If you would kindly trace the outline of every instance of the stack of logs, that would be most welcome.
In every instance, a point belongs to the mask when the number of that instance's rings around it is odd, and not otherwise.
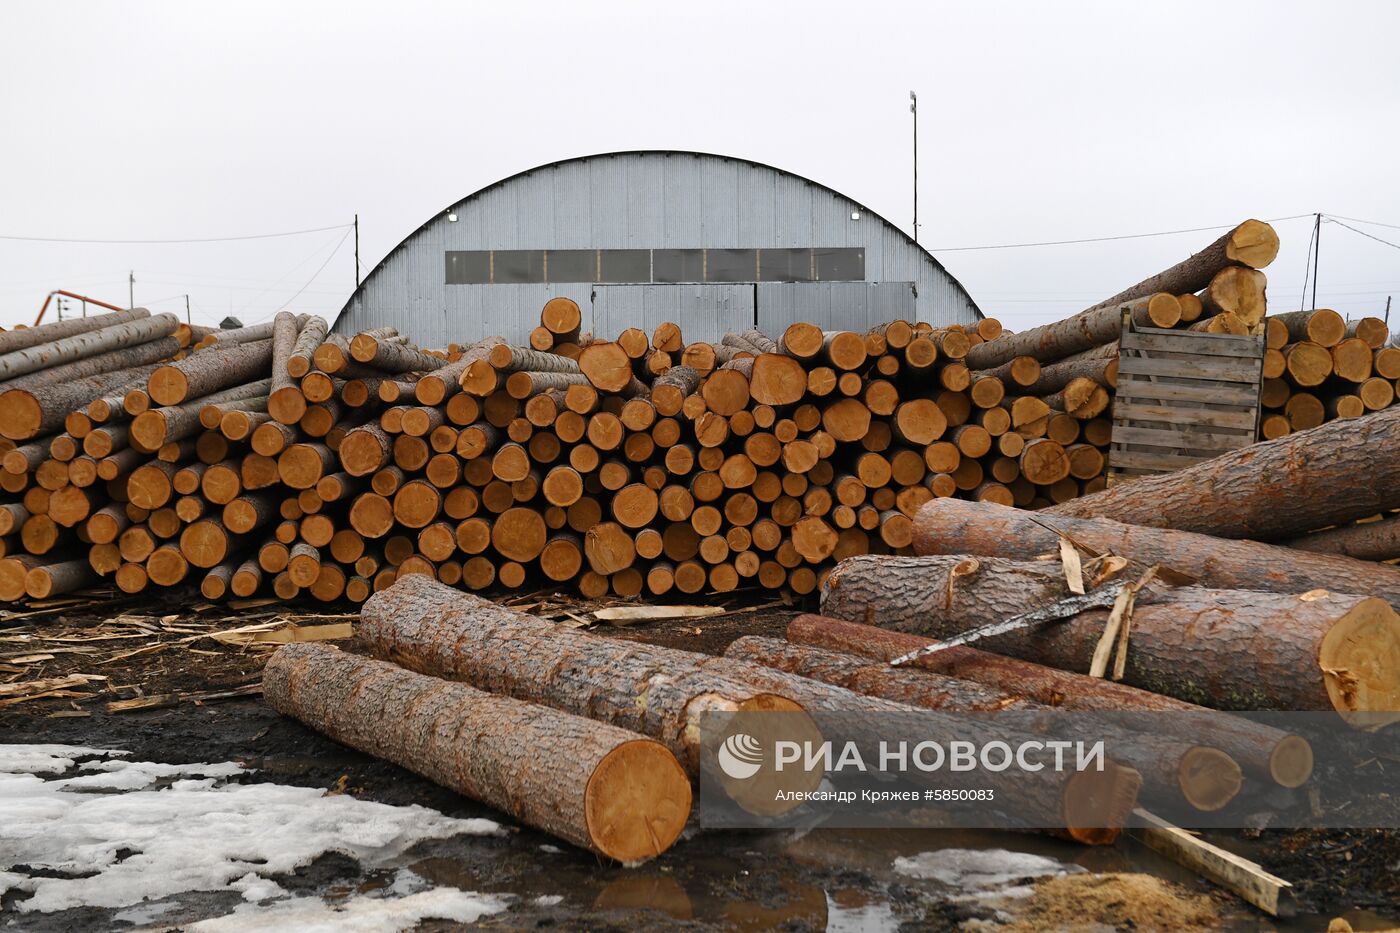
[[[1384,320],[1370,316],[1349,322],[1331,309],[1279,313],[1268,318],[1261,401],[1264,411],[1260,427],[1260,439],[1272,439],[1338,419],[1353,418],[1394,404],[1400,382],[1400,349],[1389,345],[1389,330]]]
[[[0,509],[0,600],[54,595],[109,576],[127,594],[199,577],[208,598],[258,593],[362,601],[406,573],[470,587],[572,584],[586,595],[729,591],[746,584],[810,594],[836,560],[865,553],[907,553],[918,508],[929,500],[953,496],[1034,509],[1102,490],[1117,337],[1124,311],[1153,326],[1237,329],[1263,318],[1263,275],[1278,243],[1269,225],[1249,220],[1201,252],[1068,320],[1012,335],[992,319],[941,328],[896,321],[860,334],[795,323],[774,339],[755,330],[687,344],[678,325],[626,330],[609,341],[581,333],[581,310],[569,299],[551,299],[526,347],[491,337],[470,346],[424,351],[388,328],[343,337],[319,318],[280,313],[274,321],[237,330],[186,332],[196,349],[183,359],[173,317],[125,311],[100,330],[74,336],[70,321],[2,335],[0,433],[15,446],[4,455],[2,487],[16,499]]]

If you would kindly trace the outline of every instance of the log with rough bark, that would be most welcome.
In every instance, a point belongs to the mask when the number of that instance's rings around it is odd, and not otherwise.
[[[465,681],[480,689],[589,717],[650,736],[671,749],[693,777],[699,774],[700,716],[706,711],[782,710],[796,713],[802,707],[783,696],[753,689],[731,677],[696,669],[696,654],[557,629],[543,621],[443,585],[425,576],[413,575],[370,597],[363,607],[358,633],[373,655],[435,677]]]
[[[1160,292],[1126,301],[1102,303],[1064,320],[1023,331],[980,344],[969,351],[966,358],[967,365],[975,369],[988,369],[1008,362],[1019,356],[1029,356],[1043,363],[1052,361],[1117,340],[1121,331],[1123,312],[1129,313],[1138,325],[1149,327],[1173,327],[1181,318],[1181,309],[1174,293]]]
[[[1175,472],[1145,477],[1050,508],[1049,513],[1071,517],[1104,517],[1131,524],[1170,528],[1232,538],[1278,539],[1400,508],[1400,459],[1389,455],[1400,443],[1400,406],[1330,424],[1236,450]]]
[[[272,340],[225,346],[216,345],[191,355],[176,363],[159,368],[150,376],[147,390],[151,400],[162,406],[176,405],[188,400],[211,394],[219,390],[264,378],[269,371],[272,357]]]
[[[1263,269],[1272,263],[1279,249],[1279,238],[1269,223],[1250,219],[1231,230],[1204,249],[1163,272],[1149,278],[1113,296],[1107,302],[1120,302],[1155,292],[1167,292],[1178,295],[1198,292],[1205,288],[1219,271],[1231,265],[1244,266],[1253,269]]]
[[[577,846],[630,865],[661,855],[676,841],[690,814],[691,786],[674,756],[660,744],[629,731],[544,707],[497,696],[313,643],[280,647],[264,669],[264,694],[270,705],[346,745],[393,762]]]
[[[0,357],[0,380],[9,380],[48,368],[147,343],[173,334],[179,322],[173,314],[166,313],[147,317],[140,317],[94,330],[9,352]]]
[[[1288,548],[1321,555],[1333,555],[1365,561],[1388,561],[1400,557],[1400,516],[1392,516],[1362,521],[1289,539],[1280,543]],[[1377,593],[1396,605],[1398,599],[1382,591]],[[1383,572],[1396,569],[1388,564],[1378,568]]]
[[[350,340],[350,355],[356,362],[390,373],[423,372],[437,370],[445,360],[390,337],[377,337],[368,333],[359,333]]]
[[[1400,607],[1400,568],[1355,559],[1341,551],[1317,553],[1297,549],[1299,545],[1282,546],[1244,540],[1218,538],[1198,533],[1127,524],[1103,518],[1080,518],[1009,508],[1001,505],[937,498],[923,505],[914,521],[912,548],[918,555],[978,555],[1024,560],[1057,554],[1061,536],[1091,555],[1108,554],[1126,558],[1145,568],[1157,564],[1194,578],[1202,587],[1296,593],[1320,589],[1377,596]]]
[[[1317,591],[1296,595],[1183,587],[1154,587],[1140,594],[1131,618],[1124,682],[1215,709],[1325,711],[1400,714],[1400,616],[1382,599]],[[1065,598],[1070,593],[1060,566],[985,557],[936,556],[903,558],[856,557],[844,561],[828,577],[821,597],[824,614],[936,638],[946,637]],[[1087,672],[1109,612],[1095,609],[1051,625],[989,638],[979,644],[989,650],[1077,672]]]
[[[750,662],[834,685],[865,695],[919,707],[956,713],[1018,711],[1022,713],[1047,712],[1050,707],[984,684],[908,667],[896,667],[843,653],[756,636],[744,636],[729,644],[725,657]],[[1240,767],[1228,753],[1211,744],[1171,737],[1154,736],[1150,743],[1125,729],[1112,729],[1114,754],[1141,773],[1151,789],[1203,811],[1218,811],[1237,795],[1242,785]],[[1048,716],[1014,717],[1016,721],[1040,721],[1052,732],[1057,724]],[[1097,725],[1100,733],[1112,726],[1111,720]]]
[[[33,327],[21,328],[0,332],[0,354],[6,354],[151,316],[146,308],[133,308],[125,310],[65,320],[55,321]]]
[[[1110,680],[1072,673],[964,645],[918,657],[907,666],[961,680],[975,682],[1050,707],[1090,712],[1154,712],[1153,722],[1163,733],[1194,741],[1207,734],[1249,773],[1289,788],[1303,785],[1313,772],[1312,746],[1301,737],[1240,717],[1225,716],[1200,706]],[[885,664],[928,645],[927,637],[806,613],[788,623],[787,641],[873,659]]]
[[[309,373],[314,365],[314,352],[325,340],[328,330],[328,323],[322,316],[302,316],[304,320],[298,320],[298,335],[286,361],[286,369],[289,376],[298,379]]]
[[[13,388],[0,393],[0,436],[15,440],[27,440],[55,430],[64,425],[69,415],[109,393],[126,388],[135,379],[146,379],[156,366],[153,362],[94,375],[68,379],[57,383],[29,388]],[[164,338],[133,349],[150,351],[132,354],[131,359],[141,359],[154,354],[167,357],[175,351],[174,338]]]

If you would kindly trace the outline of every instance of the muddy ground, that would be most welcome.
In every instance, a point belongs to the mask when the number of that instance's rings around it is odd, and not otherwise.
[[[625,930],[710,929],[859,930],[950,929],[997,912],[978,898],[892,872],[894,858],[952,847],[1038,853],[1097,872],[1142,872],[1180,884],[1179,895],[1204,894],[1219,914],[1216,925],[1237,929],[1320,929],[1344,911],[1359,931],[1400,924],[1400,834],[1379,832],[1212,834],[1212,840],[1257,861],[1297,885],[1303,916],[1291,922],[1274,922],[1126,838],[1111,848],[1086,849],[1041,836],[957,831],[818,831],[810,833],[691,833],[662,858],[632,871],[604,863],[527,828],[503,837],[467,837],[419,844],[408,867],[430,881],[470,890],[517,895],[516,906],[481,923],[495,929]],[[127,750],[134,760],[174,763],[236,761],[253,770],[238,779],[334,789],[386,804],[421,804],[452,816],[503,819],[499,814],[396,767],[347,749],[269,710],[257,695],[236,695],[255,688],[269,647],[227,644],[199,633],[278,622],[284,607],[251,605],[242,610],[149,600],[139,604],[52,606],[43,615],[0,620],[0,683],[85,673],[106,677],[44,697],[0,705],[0,742],[65,744]],[[744,633],[781,636],[794,610],[736,602],[733,615],[608,629],[609,635],[717,654]],[[383,873],[367,872],[347,856],[329,855],[278,881],[286,890],[333,898],[388,883]],[[44,915],[22,914],[15,929],[43,931],[120,928],[109,910],[84,909]],[[239,900],[228,891],[181,897],[181,910],[159,918],[168,925],[228,912]],[[304,607],[300,625],[334,624],[352,619],[353,608]],[[14,892],[0,902],[0,928],[16,921]],[[120,615],[145,620],[146,629],[114,627],[106,620]],[[107,704],[125,701],[150,707],[110,712]],[[562,894],[562,903],[541,907],[533,898]],[[449,928],[429,920],[422,929]]]

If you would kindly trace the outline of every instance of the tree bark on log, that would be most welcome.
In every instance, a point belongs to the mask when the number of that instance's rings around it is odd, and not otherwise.
[[[0,379],[9,380],[48,368],[151,342],[172,335],[179,322],[175,315],[167,313],[133,320],[8,353],[0,357]]]
[[[772,710],[801,711],[798,703],[765,691],[757,691],[727,676],[697,669],[696,654],[558,629],[541,620],[451,588],[422,575],[410,575],[371,597],[363,606],[358,634],[374,655],[427,675],[468,682],[479,689],[591,718],[652,737],[670,749],[692,777],[699,777],[700,715],[707,711]]]
[[[60,321],[54,321],[34,327],[15,329],[0,333],[0,354],[7,354],[86,333],[149,317],[151,312],[144,308],[134,308],[125,310]]]
[[[350,352],[353,359],[360,363],[388,373],[429,372],[436,370],[444,363],[443,359],[401,342],[393,342],[392,338],[378,338],[366,333],[360,333],[350,340]]]
[[[1400,557],[1400,516],[1389,516],[1376,521],[1369,521],[1333,528],[1279,542],[1287,548],[1322,555],[1332,555],[1364,561],[1385,561]],[[1397,598],[1379,590],[1376,594],[1396,604]],[[1377,569],[1382,573],[1400,570],[1389,565],[1382,565]]]
[[[283,311],[275,315],[272,337],[272,350],[270,368],[269,412],[276,421],[290,425],[296,424],[306,409],[306,402],[298,384],[289,371],[288,362],[298,339],[297,318],[289,312]]]
[[[1380,721],[1390,710],[1400,720],[1400,617],[1381,599],[1317,592],[1297,596],[1246,591],[1154,587],[1141,593],[1132,615],[1124,683],[1218,709],[1363,712]],[[823,614],[942,639],[1065,598],[1070,594],[1060,566],[983,557],[855,557],[842,562],[828,577],[822,595]],[[1096,609],[1044,627],[985,639],[985,649],[1081,673],[1087,672],[1109,612]]]
[[[1060,536],[1093,554],[1106,553],[1126,558],[1145,567],[1158,564],[1194,578],[1199,585],[1215,589],[1255,590],[1278,593],[1300,593],[1316,589],[1376,596],[1400,607],[1400,568],[1342,556],[1345,552],[1315,553],[1247,540],[1223,539],[1196,533],[1132,525],[1102,518],[1077,518],[954,499],[935,499],[922,506],[915,519],[913,545],[917,555],[978,555],[1028,561],[1058,551]],[[1392,519],[1388,538],[1400,542],[1399,521]]]
[[[314,352],[324,341],[328,332],[328,323],[322,316],[303,316],[305,321],[298,321],[299,332],[285,364],[287,374],[294,379],[299,379],[309,373],[314,363]]]
[[[393,762],[579,847],[631,865],[661,854],[677,840],[690,812],[691,787],[674,756],[659,744],[628,731],[544,707],[500,697],[316,644],[295,644],[278,649],[264,670],[264,694],[270,705],[346,745]],[[539,768],[536,758],[546,748],[550,757],[549,768]]]
[[[1155,718],[1163,732],[1186,740],[1199,740],[1205,720],[1213,739],[1251,774],[1287,787],[1298,787],[1310,777],[1313,766],[1312,748],[1304,738],[1240,717],[1225,716],[1196,705],[1114,681],[1073,673],[963,645],[917,658],[907,666],[965,681],[972,681],[1052,707],[1090,712],[1144,711],[1187,715],[1165,715]],[[884,664],[928,645],[926,637],[805,613],[790,622],[786,634],[790,643],[819,647],[873,659]]]
[[[1266,540],[1293,537],[1317,529],[1400,508],[1400,458],[1390,454],[1400,447],[1400,405],[1357,418],[1340,421],[1236,450],[1175,472],[1149,476],[1049,508],[1047,514],[1071,517],[1104,517],[1127,523],[1204,533],[1221,537]]]
[[[987,685],[908,667],[896,667],[829,650],[757,636],[744,636],[729,644],[724,657],[757,664],[843,688],[859,694],[922,708],[956,713],[1013,711],[1050,711],[1050,707]],[[1112,732],[1114,756],[1139,772],[1154,791],[1203,811],[1218,811],[1240,792],[1242,771],[1230,755],[1216,746],[1176,737],[1153,736],[1150,748],[1144,749],[1144,737],[1125,729],[1114,729],[1111,721],[1098,724],[1097,729]],[[1037,717],[1053,733],[1057,724],[1053,716]]]
[[[154,368],[153,364],[132,368],[126,368],[28,389],[13,389],[0,393],[0,435],[13,440],[27,440],[55,430],[64,424],[67,415],[112,392],[130,385],[133,379],[148,375]],[[166,338],[172,345],[174,338]]]
[[[983,370],[998,366],[1020,356],[1029,356],[1046,363],[1117,340],[1121,332],[1122,310],[1127,309],[1140,327],[1171,327],[1180,320],[1180,306],[1174,293],[1159,292],[1131,300],[1102,303],[1064,320],[1019,332],[970,348],[965,363],[972,369]]]
[[[221,389],[255,381],[267,375],[272,357],[272,340],[222,347],[217,345],[189,356],[177,363],[157,369],[149,379],[148,392],[154,403],[163,406],[176,405],[186,400],[212,394]]]
[[[480,360],[486,360],[494,347],[505,344],[504,338],[496,335],[479,341],[465,351],[456,362],[450,363],[423,375],[415,385],[415,400],[421,405],[439,405],[448,397],[461,391],[460,379],[462,375],[471,364]]]
[[[1155,292],[1167,292],[1176,295],[1200,292],[1221,269],[1233,264],[1259,269],[1267,267],[1276,257],[1279,247],[1279,238],[1270,224],[1251,218],[1225,234],[1209,246],[1178,264],[1115,295],[1104,303],[1121,302]]]

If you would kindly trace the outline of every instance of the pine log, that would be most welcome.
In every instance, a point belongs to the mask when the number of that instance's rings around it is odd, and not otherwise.
[[[125,310],[65,320],[54,321],[33,327],[18,328],[0,333],[0,354],[7,354],[48,343],[149,317],[151,312],[144,308],[134,308]]]
[[[37,371],[139,345],[170,336],[178,325],[178,319],[171,313],[136,319],[10,352],[0,357],[0,380],[11,380]]]
[[[691,788],[675,757],[660,744],[623,729],[516,700],[507,699],[316,644],[296,644],[279,648],[264,670],[264,695],[275,710],[295,717],[344,744],[403,766],[444,786],[503,810],[518,820],[585,849],[630,865],[660,855],[677,840],[690,812]],[[535,768],[534,757],[546,747],[554,760],[548,769]]]
[[[1049,509],[1049,514],[1077,517],[1105,517],[1128,523],[1195,531],[1220,537],[1268,540],[1298,536],[1312,530],[1400,508],[1400,459],[1389,455],[1400,443],[1400,407],[1393,407],[1357,418],[1325,424],[1313,429],[1233,451],[1176,472],[1144,477]]]
[[[1400,516],[1388,516],[1374,521],[1363,521],[1289,539],[1281,543],[1288,548],[1323,555],[1333,555],[1365,561],[1387,561],[1400,557]],[[1398,569],[1388,565],[1366,565],[1387,580],[1389,571]],[[1397,599],[1381,586],[1373,593],[1397,604]],[[1333,588],[1347,589],[1342,583],[1336,583]],[[1373,592],[1356,588],[1356,592]]]
[[[1111,390],[1116,387],[1119,360],[1116,352],[1111,356],[1064,361],[1048,365],[1039,371],[1039,377],[1023,389],[1027,396],[1047,396],[1065,389],[1073,380],[1086,379]],[[1117,343],[1107,345],[1117,349]]]
[[[83,377],[76,376],[54,384],[7,390],[0,394],[0,435],[13,440],[26,440],[54,430],[63,425],[69,415],[109,393],[126,388],[133,379],[147,377],[155,365],[148,363]],[[173,338],[166,338],[119,353],[131,353],[129,359],[140,359],[153,351],[167,357],[174,350]]]
[[[314,352],[324,341],[328,332],[328,323],[323,317],[302,315],[303,320],[298,321],[298,334],[285,362],[285,367],[288,375],[295,379],[300,379],[309,373],[314,363]]]
[[[444,361],[440,358],[392,338],[380,337],[364,331],[350,339],[350,355],[356,362],[390,373],[427,372],[437,370]]]
[[[1050,707],[994,687],[910,667],[899,668],[842,653],[758,636],[744,636],[731,643],[724,653],[727,658],[750,662],[875,697],[921,708],[958,713],[1016,711],[1023,713],[1048,712]],[[1240,767],[1226,751],[1193,738],[1154,736],[1148,749],[1144,737],[1123,729],[1115,729],[1112,720],[1095,724],[1096,731],[1111,731],[1115,756],[1141,773],[1151,789],[1203,811],[1218,811],[1237,795],[1242,785]],[[1033,717],[1015,717],[1017,721],[1041,721],[1053,732],[1057,724],[1053,716]],[[1153,717],[1150,725],[1156,728],[1159,717]]]
[[[909,666],[965,681],[972,681],[1055,708],[1094,712],[1150,711],[1164,713],[1153,720],[1163,732],[1183,739],[1198,740],[1207,722],[1211,737],[1251,775],[1289,787],[1301,786],[1310,777],[1313,766],[1313,752],[1306,739],[1245,718],[1224,716],[1196,705],[1106,679],[1067,672],[967,646],[959,646],[915,659]],[[925,637],[806,613],[788,623],[787,641],[867,657],[885,664],[929,644]]]
[[[699,669],[696,654],[633,642],[624,642],[555,627],[539,619],[459,591],[415,574],[370,597],[362,609],[358,634],[372,654],[420,673],[465,682],[485,691],[582,715],[651,737],[670,748],[691,776],[699,776],[700,716],[707,712],[751,710],[800,711],[801,706],[779,695],[753,689],[725,675]]]
[[[1400,607],[1400,568],[1355,559],[1344,552],[1314,553],[1297,550],[1298,545],[1282,546],[1243,540],[1215,538],[1203,534],[1132,525],[1101,518],[1077,518],[952,499],[938,499],[924,504],[914,521],[913,551],[920,555],[976,555],[1025,560],[1057,554],[1061,535],[1089,554],[1112,554],[1148,567],[1156,563],[1194,578],[1199,585],[1215,589],[1255,590],[1278,593],[1300,593],[1316,589],[1377,596]]]
[[[476,362],[486,360],[494,347],[505,344],[503,337],[493,336],[479,341],[465,351],[458,360],[423,375],[415,384],[415,398],[419,405],[440,405],[445,399],[461,390],[461,378],[469,366]]]
[[[189,356],[175,364],[159,368],[149,377],[148,390],[151,399],[158,405],[169,406],[214,393],[221,389],[252,382],[264,377],[269,370],[272,354],[272,340],[267,340],[224,347],[217,345]]]
[[[1233,314],[1247,330],[1262,322],[1267,312],[1266,293],[1266,276],[1261,272],[1241,266],[1230,266],[1223,269],[1212,278],[1210,284],[1198,295],[1207,314],[1216,315]]]
[[[998,366],[1020,356],[1030,356],[1044,363],[1056,360],[1118,339],[1122,325],[1122,311],[1126,309],[1139,326],[1154,327],[1171,327],[1180,320],[1180,304],[1172,293],[1161,292],[1119,303],[1102,303],[1064,320],[1023,331],[978,345],[968,352],[966,359],[968,367],[980,370]]]
[[[1331,309],[1316,309],[1281,313],[1270,316],[1272,320],[1286,329],[1290,343],[1308,341],[1323,347],[1331,347],[1341,342],[1346,336],[1347,325],[1341,315]]]
[[[1141,593],[1132,614],[1124,683],[1218,709],[1363,712],[1373,724],[1400,719],[1400,618],[1383,599],[1316,592],[1299,596],[1235,590],[1160,587]],[[855,557],[842,562],[827,578],[822,597],[822,613],[940,639],[1068,597],[1063,570],[1056,564],[943,556],[937,557]],[[1039,629],[1030,637],[1020,631],[979,642],[987,650],[1086,674],[1109,612],[1094,609]]]
[[[1155,292],[1169,292],[1177,295],[1198,292],[1205,288],[1220,270],[1232,264],[1261,269],[1270,265],[1278,253],[1279,239],[1271,224],[1251,219],[1244,222],[1218,239],[1209,246],[1167,270],[1149,278],[1107,300],[1105,304],[1125,301]]]

